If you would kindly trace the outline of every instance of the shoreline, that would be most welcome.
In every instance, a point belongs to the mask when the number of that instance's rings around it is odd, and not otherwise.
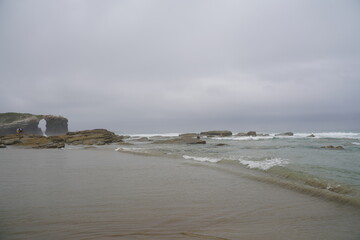
[[[166,157],[166,153],[156,153],[131,151],[125,150],[127,146],[135,144],[126,140],[130,137],[117,135],[105,129],[95,129],[76,132],[70,132],[66,135],[50,137],[27,135],[20,136],[25,141],[21,142],[15,142],[9,145],[11,147],[29,149],[27,148],[44,149],[51,148],[66,149],[78,146],[77,147],[85,149],[90,148],[106,149],[107,145],[111,150],[119,151],[130,154],[145,156],[151,156]],[[337,189],[329,190],[329,186],[322,186],[327,183],[319,182],[314,176],[314,185],[306,183],[307,180],[289,178],[289,175],[285,175],[271,174],[272,171],[266,172],[256,171],[254,176],[249,168],[248,173],[247,178],[257,181],[275,185],[311,196],[315,196],[323,199],[327,201],[331,201],[360,208],[360,198],[352,195],[339,193]],[[162,136],[159,134],[153,134],[154,141],[149,137],[134,135],[134,139],[135,143],[175,144],[192,144],[193,139],[199,134],[191,133],[192,134],[181,134],[180,137],[173,134]],[[256,134],[256,132],[247,132],[245,137],[255,135],[267,137],[262,134]],[[222,139],[229,137],[228,131],[217,131],[217,135],[221,136],[224,132],[227,133]],[[206,134],[202,133],[201,140],[194,143],[203,143],[203,139],[207,140]],[[292,138],[291,133],[284,133],[282,136]],[[219,137],[211,135],[215,132],[211,131],[210,139],[216,139]],[[353,191],[345,187],[343,187],[343,191]],[[10,135],[10,138],[18,138],[19,136]],[[244,134],[237,134],[238,137],[244,137]],[[216,144],[220,146],[226,146],[226,144]],[[170,139],[181,139],[176,141]],[[223,164],[219,168],[223,167],[226,169]],[[191,141],[188,140],[190,135]],[[233,171],[230,167],[229,171]],[[186,137],[181,137],[183,135]]]
[[[141,239],[193,239],[197,238],[214,239],[283,239],[291,236],[295,239],[356,239],[360,231],[357,227],[360,222],[360,213],[351,206],[327,201],[271,184],[253,180],[238,174],[229,172],[209,164],[204,164],[173,158],[152,156],[146,157],[122,152],[83,149],[62,151],[56,150],[33,150],[9,148],[2,154],[0,174],[0,191],[3,198],[0,202],[1,220],[5,239],[12,239],[12,234],[29,239],[75,239],[92,237],[126,239],[133,237]],[[34,220],[31,221],[15,221],[24,214]],[[18,176],[13,175],[16,170]],[[13,176],[15,181],[10,181]]]

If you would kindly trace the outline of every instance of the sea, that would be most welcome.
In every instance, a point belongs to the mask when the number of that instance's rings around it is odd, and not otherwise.
[[[135,143],[130,146],[119,147],[115,150],[125,152],[174,157],[221,166],[230,165],[233,171],[244,172],[244,169],[254,170],[251,173],[281,181],[285,179],[290,186],[292,182],[296,188],[302,185],[306,187],[310,186],[320,190],[328,190],[323,193],[331,192],[339,193],[349,197],[349,201],[353,196],[356,203],[359,199],[360,195],[360,133],[356,132],[309,132],[307,133],[296,133],[292,136],[281,136],[281,134],[271,133],[261,134],[265,136],[241,136],[219,137],[201,137],[208,143],[203,145],[165,144],[153,144],[152,141],[169,139],[178,137],[179,133],[155,134],[146,134],[130,135],[128,142]],[[325,148],[333,145],[334,148]],[[144,141],[145,137],[150,141]],[[342,149],[336,149],[339,145]]]
[[[274,133],[262,136],[201,137],[207,144],[158,144],[156,140],[169,140],[178,137],[179,133],[129,134],[117,133],[126,136],[124,143],[98,146],[66,145],[64,149],[27,149],[12,147],[0,150],[0,239],[232,239],[360,239],[360,132],[300,132],[290,136],[280,136]],[[322,148],[326,146],[334,146],[334,148]]]

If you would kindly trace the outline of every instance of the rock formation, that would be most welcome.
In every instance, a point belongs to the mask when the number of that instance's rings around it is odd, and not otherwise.
[[[27,147],[32,148],[64,148],[65,144],[74,145],[102,145],[114,143],[122,143],[123,137],[115,134],[114,133],[104,129],[96,129],[94,130],[89,130],[74,132],[69,132],[65,135],[53,136],[46,137],[44,136],[23,134],[17,135],[15,134],[3,136],[0,136],[0,145],[11,145]]]
[[[60,116],[46,115],[36,115],[25,113],[0,113],[0,135],[10,135],[16,133],[17,128],[23,128],[23,134],[44,135],[39,127],[39,123],[43,118],[46,122],[46,129],[45,133],[49,136],[58,135],[64,134],[68,132],[68,120],[65,118]]]
[[[232,136],[232,132],[230,131],[225,130],[221,131],[213,131],[201,132],[200,135],[204,135],[208,137],[219,136],[223,137],[226,136]]]
[[[197,137],[200,135],[197,133],[182,133],[184,134],[179,134],[179,137]]]
[[[286,132],[284,133],[276,134],[276,136],[292,136],[295,134],[291,132]]]
[[[53,136],[65,134],[68,132],[68,119],[65,118],[61,116],[46,115],[44,118],[46,122],[46,129],[45,134],[48,136]]]

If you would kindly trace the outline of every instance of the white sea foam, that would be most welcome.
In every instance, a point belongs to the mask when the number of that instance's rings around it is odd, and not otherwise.
[[[262,140],[266,140],[273,139],[274,137],[274,135],[271,135],[267,136],[239,136],[223,137],[214,137],[211,139],[220,140],[227,140],[240,141],[244,141],[255,140],[253,141]]]
[[[239,160],[240,163],[248,167],[249,168],[253,169],[255,168],[263,170],[267,170],[275,166],[283,166],[289,163],[285,159],[277,158],[270,158],[272,159],[268,159],[261,161],[257,161],[243,160]]]
[[[184,155],[183,155],[183,158],[188,160],[192,160],[204,162],[208,162],[215,163],[221,161],[221,159],[217,158],[200,157],[199,157]]]
[[[360,145],[360,142],[352,142],[352,144],[356,145]]]
[[[159,137],[175,137],[179,136],[179,133],[150,133],[148,134],[124,134],[122,135],[127,135],[131,137],[136,138],[146,137],[148,138],[161,136]]]
[[[115,151],[129,152],[138,153],[144,152],[145,148],[138,148],[132,147],[124,148],[118,147],[120,148],[116,148]]]
[[[295,132],[294,137],[302,138],[307,137],[312,134],[316,137],[314,138],[338,138],[343,139],[341,138],[354,139],[360,139],[360,133],[350,132],[313,132],[309,133],[296,133]]]

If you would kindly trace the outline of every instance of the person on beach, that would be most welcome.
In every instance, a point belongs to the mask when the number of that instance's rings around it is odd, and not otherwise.
[[[23,131],[23,129],[21,128],[17,128],[16,133],[18,135],[22,133]]]

